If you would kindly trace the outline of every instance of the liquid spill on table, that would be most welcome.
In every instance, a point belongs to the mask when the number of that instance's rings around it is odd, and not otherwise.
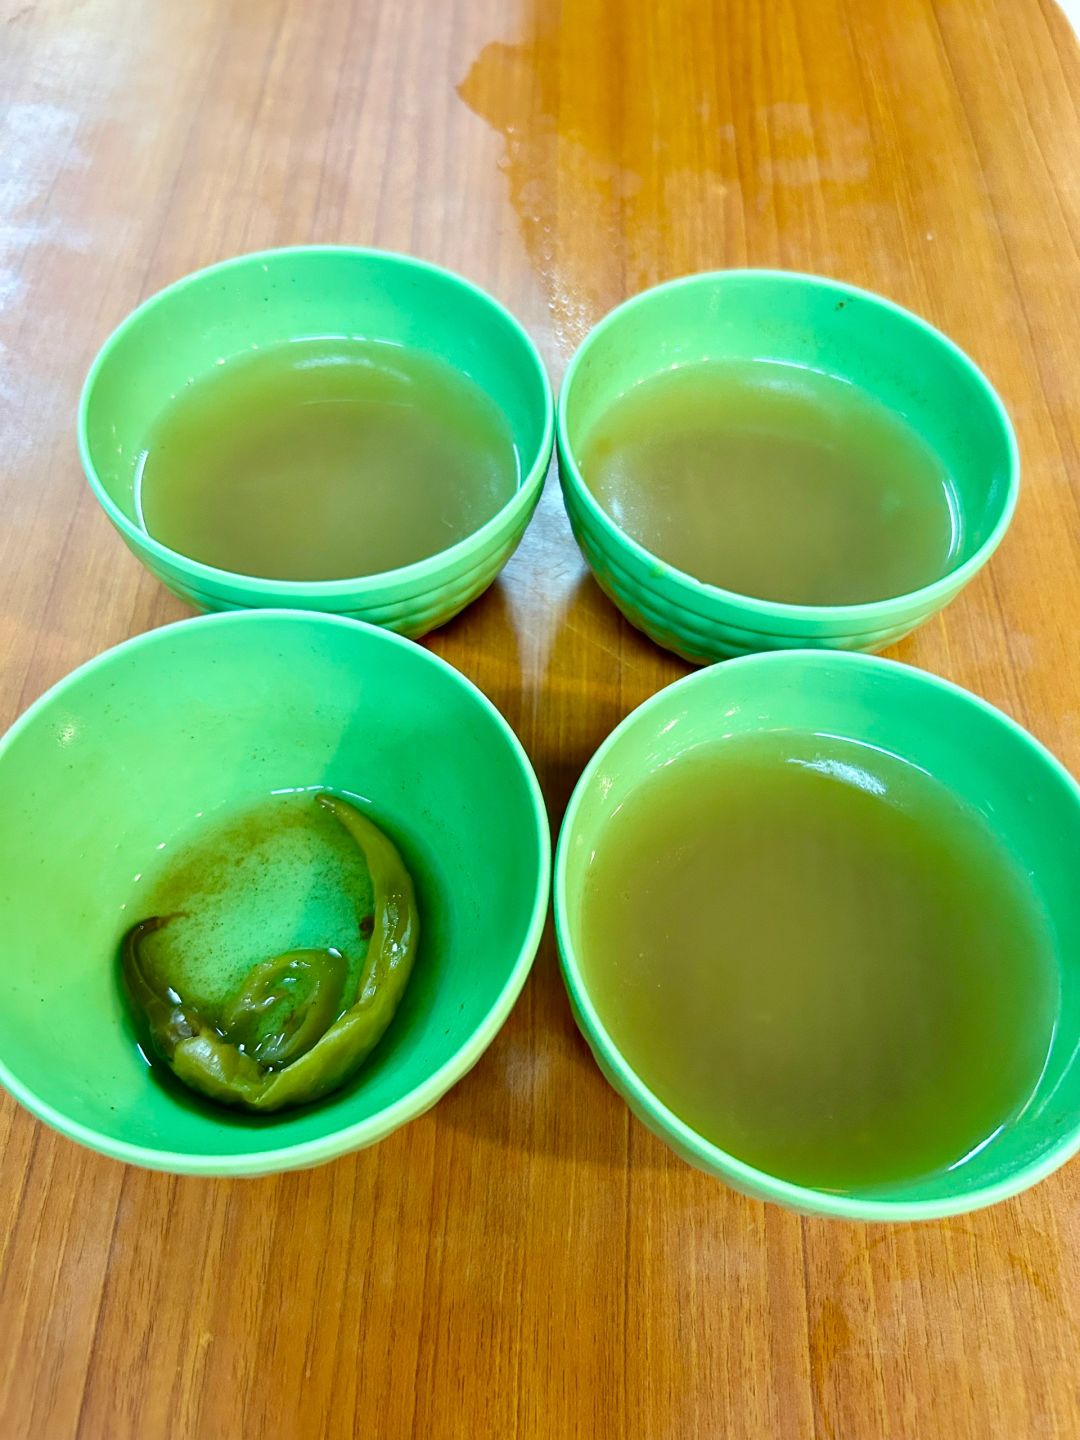
[[[758,84],[764,69],[781,66],[789,40],[778,18],[776,37],[726,72],[728,42],[739,30],[736,7],[718,0],[712,26],[700,24],[701,0],[671,0],[649,8],[589,0],[570,7],[539,0],[527,11],[521,40],[491,42],[482,50],[457,88],[462,99],[504,137],[502,166],[530,261],[544,286],[564,360],[600,316],[622,298],[674,274],[746,262],[748,227],[758,230],[757,263],[784,259],[785,233],[804,223],[807,202],[781,199],[780,192],[826,188],[836,216],[865,182],[872,163],[869,132],[861,113],[812,107],[806,98],[766,102],[770,87]],[[815,223],[825,224],[819,205]]]
[[[500,165],[526,252],[550,312],[555,382],[574,350],[597,319],[629,295],[680,273],[743,263],[806,265],[806,230],[824,230],[820,191],[827,190],[836,216],[853,203],[870,165],[869,137],[861,109],[811,106],[804,83],[790,89],[791,99],[769,101],[781,86],[763,83],[766,69],[791,62],[780,35],[736,67],[727,51],[739,41],[742,21],[735,5],[715,0],[711,24],[702,25],[699,0],[665,0],[655,8],[592,0],[569,5],[533,0],[510,25],[510,38],[493,39],[483,47],[456,86],[460,99],[502,137]],[[534,715],[538,704],[561,715],[560,742],[585,758],[610,725],[655,690],[686,672],[686,666],[641,638],[601,595],[576,553],[556,485],[550,482],[532,525],[505,575],[502,618],[518,632],[523,672],[498,700]],[[556,817],[574,776],[548,773],[543,755],[535,756]],[[588,653],[589,697],[581,689],[581,651]],[[592,722],[578,741],[583,715]]]
[[[631,8],[589,0],[560,22],[560,6],[540,2],[532,7],[521,42],[487,44],[458,88],[462,99],[504,136],[503,168],[529,257],[547,292],[557,338],[564,353],[574,349],[594,321],[621,296],[652,282],[659,261],[680,234],[721,223],[726,186],[716,148],[717,134],[702,87],[678,40],[690,33],[679,21],[693,0],[661,8],[652,22],[667,28],[674,43],[663,57],[649,50],[650,64],[662,72],[642,77],[641,87],[618,94],[634,67],[610,63],[614,52],[635,46],[642,21]],[[692,107],[705,123],[691,127],[667,122]]]
[[[535,0],[513,24],[519,38],[492,40],[483,47],[456,87],[462,100],[503,138],[500,165],[530,264],[545,294],[555,346],[554,379],[593,324],[625,296],[673,274],[701,267],[702,236],[725,236],[731,224],[734,127],[719,112],[712,75],[713,57],[695,52],[691,23],[694,0],[676,0],[651,14],[605,0],[588,0],[571,7]],[[515,629],[523,669],[495,699],[525,726],[547,711],[538,733],[559,735],[560,758],[534,754],[556,820],[577,773],[606,730],[649,693],[685,672],[686,666],[639,637],[600,594],[573,545],[558,489],[551,481],[520,550],[483,615]]]

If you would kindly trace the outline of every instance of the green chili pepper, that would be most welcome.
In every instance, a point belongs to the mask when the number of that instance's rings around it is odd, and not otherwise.
[[[141,953],[145,938],[175,917],[152,917],[136,924],[124,937],[121,956],[123,976],[132,1004],[145,1018],[154,1047],[186,1085],[219,1102],[264,1112],[321,1098],[349,1078],[378,1043],[397,1008],[411,971],[420,934],[413,883],[393,842],[353,806],[335,796],[321,793],[316,798],[353,837],[365,856],[373,891],[373,915],[360,922],[361,935],[370,932],[369,947],[354,1003],[343,1009],[345,962],[339,950],[301,950],[268,959],[253,969],[241,990],[214,1023],[169,986],[160,986],[150,978]],[[260,1023],[281,1008],[286,1017],[264,1034]]]
[[[343,1010],[343,992],[346,976],[345,959],[337,949],[325,951],[309,950],[290,952],[263,962],[250,973],[242,989],[222,1015],[219,1030],[267,1069],[280,1069],[314,1046]],[[267,1035],[260,1035],[260,1020],[282,1007],[288,1007],[280,1027]],[[304,978],[310,981],[310,994],[298,1004],[294,992]]]

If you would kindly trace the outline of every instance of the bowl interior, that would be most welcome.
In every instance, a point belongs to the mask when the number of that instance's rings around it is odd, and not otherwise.
[[[784,362],[824,372],[857,385],[904,418],[944,461],[954,485],[959,534],[950,562],[952,570],[965,563],[990,539],[1008,506],[1014,475],[1012,430],[994,391],[969,359],[942,335],[916,317],[868,293],[814,277],[770,271],[730,271],[689,277],[644,293],[611,314],[585,341],[566,380],[561,408],[561,443],[575,466],[583,438],[612,403],[637,384],[669,368],[718,359]]]
[[[124,1158],[180,1169],[239,1172],[312,1162],[372,1138],[424,1108],[481,1053],[506,1014],[529,969],[547,905],[547,823],[531,767],[506,725],[475,688],[426,651],[377,629],[334,618],[263,612],[226,615],[167,627],[105,654],[53,690],[12,732],[0,753],[0,871],[4,882],[5,956],[0,978],[0,1074],[37,1112],[79,1138]],[[422,950],[400,1011],[356,1081],[319,1105],[256,1121],[196,1100],[151,1076],[140,1057],[117,977],[117,939],[139,915],[139,875],[150,878],[170,847],[197,834],[199,827],[288,787],[325,785],[363,795],[399,843],[417,879],[422,917]]]
[[[209,373],[221,361],[264,347],[303,338],[338,336],[377,340],[417,348],[446,361],[482,387],[507,417],[518,453],[521,484],[542,457],[550,393],[539,358],[522,329],[502,307],[469,283],[437,267],[389,253],[338,248],[304,248],[248,255],[195,274],[162,291],[121,325],[104,348],[89,379],[84,400],[85,451],[102,489],[126,519],[136,526],[135,481],[150,425],[182,388]]]
[[[770,1192],[770,1178],[744,1167],[685,1127],[647,1090],[620,1055],[593,1006],[578,958],[583,881],[589,854],[604,842],[605,828],[614,811],[649,773],[702,745],[712,745],[752,732],[810,731],[851,738],[888,751],[922,767],[985,817],[1027,877],[1052,931],[1061,977],[1060,1016],[1049,1059],[1036,1093],[1022,1117],[959,1170],[905,1185],[895,1198],[902,1206],[936,1205],[962,1209],[991,1187],[1022,1188],[1024,1172],[1053,1165],[1080,1135],[1080,899],[1072,858],[1080,846],[1080,792],[1058,763],[1013,724],[977,699],[909,667],[867,657],[821,651],[753,656],[705,670],[668,688],[639,708],[596,754],[570,804],[561,837],[556,884],[556,915],[569,990],[604,1067],[647,1121],[700,1164],[760,1192]],[[847,1213],[830,1196],[789,1186],[772,1197],[796,1202],[800,1193],[809,1208]],[[863,1198],[891,1199],[876,1190]]]

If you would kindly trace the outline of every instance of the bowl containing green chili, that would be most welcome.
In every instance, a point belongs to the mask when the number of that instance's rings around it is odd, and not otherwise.
[[[387,631],[336,616],[255,610],[182,621],[121,644],[76,670],[34,704],[0,742],[0,910],[7,944],[0,984],[0,1081],[39,1118],[80,1143],[129,1163],[181,1173],[253,1175],[310,1166],[373,1143],[429,1108],[475,1063],[503,1023],[528,974],[541,935],[549,892],[550,848],[545,808],[531,764],[505,720],[472,684],[438,657]],[[268,886],[265,917],[254,885],[243,936],[204,930],[206,974],[181,980],[168,967],[168,938],[200,923],[199,909],[168,904],[168,864],[217,834],[241,881],[207,883],[207,897],[258,874],[259,843],[229,818],[279,803],[337,840],[358,895],[342,894],[324,866]],[[231,944],[243,966],[215,988],[213,958]]]

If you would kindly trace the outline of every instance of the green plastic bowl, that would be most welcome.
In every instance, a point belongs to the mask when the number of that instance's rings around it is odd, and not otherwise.
[[[0,899],[5,959],[0,979],[0,1081],[39,1118],[90,1148],[132,1163],[181,1173],[251,1175],[314,1165],[377,1141],[428,1108],[477,1061],[506,1018],[527,976],[542,933],[549,893],[550,843],[545,807],[530,762],[507,724],[486,698],[449,665],[407,640],[358,622],[301,612],[251,611],[180,622],[124,643],[79,668],[38,701],[0,741]],[[268,1118],[239,1116],[158,1079],[143,1062],[118,984],[117,940],[138,915],[141,876],[163,863],[161,852],[195,834],[215,811],[225,815],[282,789],[327,786],[361,794],[401,846],[417,880],[422,924],[421,950],[399,1013],[355,1080],[323,1102]]]
[[[127,545],[172,592],[201,611],[280,606],[340,613],[416,637],[444,624],[488,587],[520,541],[538,501],[551,454],[554,428],[551,387],[537,350],[520,324],[495,300],[463,278],[415,258],[374,250],[322,246],[274,250],[237,257],[187,276],[146,301],[120,324],[97,355],[83,387],[78,420],[79,448],[84,470],[99,502]],[[350,335],[416,347],[447,361],[482,387],[507,417],[519,455],[521,478],[518,490],[492,519],[470,536],[432,557],[394,570],[353,579],[315,582],[264,579],[221,570],[184,556],[149,536],[136,517],[135,478],[149,428],[174,393],[224,360],[259,346],[323,335]]]
[[[731,270],[693,275],[648,290],[615,309],[590,332],[570,362],[560,394],[557,424],[560,478],[574,534],[599,584],[630,622],[662,646],[702,664],[759,650],[816,647],[871,651],[893,644],[948,603],[987,561],[1008,528],[1018,497],[1020,461],[1009,417],[983,373],[947,337],[911,313],[867,291],[821,278],[783,271]],[[668,368],[715,359],[769,359],[808,367],[850,380],[903,416],[945,462],[955,487],[960,535],[951,570],[930,585],[894,598],[859,605],[812,606],[766,601],[704,583],[659,559],[620,529],[581,480],[578,446],[598,417],[633,386]]]
[[[568,806],[559,839],[555,876],[555,920],[564,976],[575,1017],[603,1073],[641,1121],[685,1159],[744,1193],[810,1214],[874,1221],[930,1219],[986,1206],[1028,1188],[1068,1160],[1080,1147],[1080,895],[1075,868],[1080,846],[1080,787],[1047,750],[1006,716],[971,694],[926,673],[895,662],[853,654],[803,651],[749,657],[698,672],[670,686],[639,706],[601,745],[582,775]],[[923,768],[986,818],[1009,847],[1052,927],[1061,981],[1060,1011],[1050,1056],[1032,1101],[1019,1119],[960,1169],[886,1190],[838,1195],[800,1186],[752,1167],[702,1138],[655,1096],[622,1056],[594,1005],[581,965],[579,918],[587,863],[614,812],[648,775],[698,746],[763,732],[790,729],[849,737],[888,751]]]

